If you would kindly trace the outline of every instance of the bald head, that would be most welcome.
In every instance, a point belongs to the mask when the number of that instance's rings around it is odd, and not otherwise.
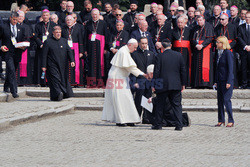
[[[66,5],[66,7],[67,11],[71,13],[72,11],[73,13],[74,7],[74,3],[72,1],[68,1]]]
[[[140,29],[142,32],[146,32],[148,28],[148,24],[147,21],[140,21],[142,22],[138,22],[140,23],[138,24]]]
[[[94,22],[95,21],[99,20],[100,16],[100,13],[98,9],[94,9],[91,11],[91,15]]]

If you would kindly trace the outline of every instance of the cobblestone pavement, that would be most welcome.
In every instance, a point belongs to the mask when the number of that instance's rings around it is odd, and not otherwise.
[[[159,131],[150,130],[150,125],[138,125],[135,127],[118,127],[113,124],[107,123],[101,121],[101,112],[93,111],[76,111],[69,114],[50,118],[35,122],[19,125],[0,132],[0,166],[3,167],[37,167],[49,167],[53,166],[68,167],[116,167],[121,166],[144,167],[181,167],[185,166],[196,167],[229,167],[246,167],[250,166],[250,135],[249,121],[250,117],[249,113],[234,113],[236,125],[232,128],[220,127],[212,127],[217,121],[217,112],[188,112],[192,122],[191,127],[184,128],[181,132],[174,131],[174,128],[169,127]]]

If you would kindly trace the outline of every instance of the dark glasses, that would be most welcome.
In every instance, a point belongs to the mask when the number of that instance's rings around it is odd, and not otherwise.
[[[116,14],[116,16],[122,16],[122,14]]]

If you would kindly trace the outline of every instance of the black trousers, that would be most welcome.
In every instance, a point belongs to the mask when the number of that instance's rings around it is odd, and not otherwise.
[[[13,93],[17,93],[17,85],[16,74],[16,70],[19,64],[19,61],[18,61],[13,58],[16,55],[9,55],[5,58],[6,66],[6,77],[4,85],[4,90],[8,90],[10,87],[10,91],[13,95]]]
[[[241,63],[242,79],[242,85],[247,85],[248,80],[250,77],[248,73],[249,72],[250,74],[250,52],[244,51],[240,53],[241,59]]]
[[[164,108],[166,101],[167,97],[168,98],[173,112],[174,113],[174,117],[176,122],[176,127],[183,127],[182,112],[182,104],[181,106],[182,95],[180,90],[170,90],[165,92],[159,93],[157,95],[157,103],[155,113],[155,118],[154,123],[153,125],[157,127],[162,127],[162,123],[163,117]]]
[[[0,75],[3,71],[2,64],[2,55],[0,55]]]

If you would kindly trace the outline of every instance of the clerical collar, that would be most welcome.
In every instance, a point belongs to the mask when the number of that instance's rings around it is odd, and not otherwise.
[[[62,38],[57,39],[53,34],[53,38],[57,40],[60,40]]]
[[[136,11],[132,12],[132,11],[129,13],[134,14],[136,13]]]
[[[66,10],[67,9],[63,10],[61,9],[64,13]]]
[[[97,21],[98,23],[99,19],[95,21],[92,19],[92,21],[96,23]]]
[[[43,20],[44,24],[49,23],[49,21],[45,22]]]
[[[68,26],[68,28],[71,28],[75,25],[73,24],[72,26]]]
[[[105,13],[108,15],[112,14],[111,13],[111,11]]]

